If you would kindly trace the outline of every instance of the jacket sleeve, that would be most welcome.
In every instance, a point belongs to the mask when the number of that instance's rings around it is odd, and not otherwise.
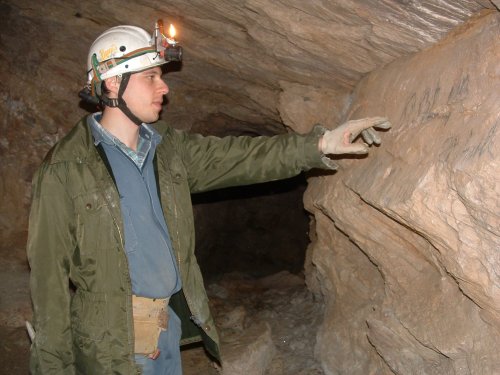
[[[277,135],[272,137],[251,137],[245,136],[220,138],[211,136],[205,137],[194,134],[183,134],[182,148],[181,152],[187,171],[191,192],[197,192],[211,190],[219,188],[270,181],[291,177],[311,168],[335,169],[335,164],[318,150],[319,139],[325,129],[317,126],[312,132],[306,135],[292,134]]]
[[[34,315],[34,325],[36,333],[31,348],[30,368],[32,374],[75,374],[70,319],[69,270],[70,266],[70,255],[75,247],[72,202],[64,188],[64,182],[56,172],[56,168],[43,164],[33,179],[33,198],[29,222],[29,230],[27,252],[31,269],[30,284]]]

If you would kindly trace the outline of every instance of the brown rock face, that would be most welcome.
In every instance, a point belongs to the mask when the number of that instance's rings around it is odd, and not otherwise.
[[[85,82],[88,49],[97,35],[110,27],[120,24],[136,24],[150,31],[158,17],[175,24],[185,52],[181,70],[168,75],[170,89],[168,110],[163,115],[176,128],[190,129],[217,116],[224,116],[279,132],[283,132],[283,123],[301,132],[318,121],[335,123],[347,102],[351,90],[363,75],[395,59],[434,43],[445,33],[484,7],[495,7],[490,1],[464,1],[446,0],[419,2],[386,0],[377,2],[309,1],[296,0],[284,2],[249,0],[237,2],[231,0],[103,1],[52,0],[41,2],[26,0],[3,0],[0,4],[1,15],[0,85],[0,146],[2,183],[0,187],[0,238],[3,243],[11,243],[25,232],[30,196],[30,182],[33,172],[49,148],[86,112],[79,104],[77,94]],[[300,113],[305,111],[311,114],[309,118]]]
[[[328,306],[323,327],[318,334],[317,352],[327,374],[410,373],[441,374],[500,374],[498,351],[500,344],[500,288],[499,279],[500,219],[499,136],[500,114],[498,105],[500,89],[499,45],[500,17],[496,13],[473,20],[433,47],[408,58],[399,60],[367,76],[356,89],[348,117],[357,118],[378,114],[387,116],[395,126],[384,137],[382,148],[372,149],[369,159],[343,161],[341,169],[336,175],[311,179],[306,196],[306,206],[315,216],[316,239],[310,248],[312,265],[308,283],[326,296]]]
[[[182,65],[172,66],[166,77],[170,90],[162,117],[176,128],[217,135],[269,135],[291,131],[305,133],[317,122],[332,128],[346,119],[384,115],[392,121],[394,128],[382,135],[383,145],[372,148],[369,157],[354,157],[338,162],[342,166],[336,173],[310,172],[304,206],[312,213],[311,238],[305,264],[308,287],[326,302],[324,321],[317,334],[316,355],[319,363],[298,369],[298,353],[310,352],[310,338],[289,345],[283,327],[271,324],[301,308],[300,297],[289,312],[280,300],[278,313],[247,311],[270,324],[256,324],[247,338],[260,343],[245,365],[237,360],[244,353],[236,339],[229,369],[236,375],[258,365],[258,370],[269,375],[287,373],[310,375],[313,367],[329,374],[500,374],[500,253],[499,186],[500,0],[352,0],[161,0],[86,0],[1,0],[0,5],[0,157],[0,342],[8,346],[0,362],[14,365],[2,369],[11,375],[27,373],[28,340],[21,327],[31,314],[25,248],[32,175],[49,148],[91,109],[80,102],[77,94],[84,84],[88,49],[95,37],[111,26],[131,23],[151,31],[158,17],[175,24],[185,53]],[[296,245],[302,245],[303,219],[284,216],[303,211],[299,201],[303,186],[294,192],[286,190],[279,199],[268,196],[258,202],[252,194],[244,203],[226,197],[225,207],[214,208],[213,201],[201,201],[196,210],[198,226],[198,258],[207,271],[243,269],[262,253],[275,252],[269,263],[295,266]],[[295,338],[306,337],[317,321],[291,326]],[[228,237],[238,237],[238,246],[221,247],[208,233],[229,244]],[[234,321],[243,320],[241,311],[227,308]],[[219,266],[235,254],[244,254],[226,268]],[[254,272],[257,276],[277,271],[266,266]],[[276,291],[270,291],[264,301],[270,306]],[[287,367],[286,350],[296,359]],[[252,236],[262,241],[246,248]],[[211,257],[216,246],[222,259]]]

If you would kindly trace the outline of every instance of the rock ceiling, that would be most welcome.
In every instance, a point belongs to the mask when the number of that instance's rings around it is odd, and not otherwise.
[[[194,123],[205,121],[215,114],[254,124],[278,125],[284,122],[280,115],[279,106],[281,92],[291,88],[307,97],[308,87],[325,88],[345,98],[365,74],[398,58],[426,47],[437,41],[451,29],[485,8],[495,9],[495,0],[441,0],[421,1],[403,0],[357,1],[335,0],[289,0],[285,1],[255,0],[193,0],[85,1],[51,0],[43,3],[24,0],[3,0],[0,5],[4,20],[1,27],[3,73],[19,77],[32,87],[33,102],[43,103],[47,94],[69,111],[77,102],[76,93],[84,80],[84,63],[89,45],[101,31],[118,24],[135,24],[152,30],[155,19],[160,18],[177,25],[179,39],[186,51],[182,69],[167,77],[172,89],[170,96],[170,117],[179,127],[190,128]],[[54,121],[68,119],[69,112],[60,114],[46,115]],[[338,113],[346,103],[344,98],[332,106]],[[40,90],[40,84],[45,85],[46,90]],[[10,64],[11,72],[5,71]],[[41,81],[33,82],[34,76]]]
[[[95,37],[108,28],[120,24],[135,24],[152,31],[155,21],[160,18],[177,26],[178,38],[185,50],[182,66],[173,66],[167,78],[170,89],[167,106],[162,116],[175,127],[216,134],[268,134],[287,131],[283,124],[297,131],[304,131],[317,121],[332,127],[341,120],[350,104],[352,90],[360,79],[369,72],[400,58],[431,46],[451,30],[480,12],[495,12],[500,4],[500,0],[430,0],[424,1],[402,0],[299,0],[165,0],[105,1],[49,0],[42,2],[30,0],[0,0],[0,80],[0,110],[3,115],[0,124],[0,150],[4,161],[0,169],[6,185],[0,185],[0,205],[7,216],[0,220],[5,237],[24,228],[32,173],[50,147],[90,109],[79,101],[77,94],[84,84],[88,49]]]
[[[318,121],[330,127],[341,121],[350,103],[352,90],[360,79],[369,72],[400,58],[429,47],[453,29],[478,13],[498,10],[500,0],[350,0],[272,0],[164,0],[106,1],[48,0],[43,2],[30,0],[0,0],[0,78],[2,82],[0,89],[0,151],[3,161],[0,171],[5,184],[0,186],[0,223],[5,237],[24,229],[32,174],[49,148],[90,109],[79,101],[77,94],[84,84],[88,49],[95,37],[108,28],[120,24],[135,24],[152,31],[158,17],[177,26],[178,38],[185,50],[182,66],[173,66],[166,78],[170,87],[166,109],[162,115],[173,126],[211,134],[269,134],[287,131],[284,125],[297,131],[305,131]]]

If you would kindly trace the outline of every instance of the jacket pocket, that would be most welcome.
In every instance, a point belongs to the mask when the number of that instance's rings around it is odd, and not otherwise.
[[[104,336],[97,340],[81,336],[77,333],[73,332],[74,336],[73,341],[73,349],[75,362],[75,366],[78,375],[107,375],[111,373],[111,354],[109,348],[108,340],[104,340]]]
[[[106,302],[104,294],[87,292],[80,289],[78,289],[72,298],[71,307],[71,320],[72,332],[74,336],[96,341],[101,341],[108,327],[106,309]]]
[[[95,375],[106,375],[111,373],[111,359],[107,305],[106,295],[103,293],[95,293],[78,289],[72,298],[71,309],[71,323],[73,339],[73,349],[75,357],[75,366],[78,370],[78,374]]]
[[[169,163],[169,166],[168,166],[171,177],[173,183],[178,185],[182,184],[186,181],[187,177],[187,173],[185,168],[183,166],[182,162],[178,156],[173,156]]]
[[[95,253],[96,249],[101,245],[101,237],[102,225],[105,221],[103,217],[106,213],[104,199],[98,191],[94,191],[80,195],[74,198],[74,203],[76,215],[76,237],[79,249],[82,255],[91,254]]]

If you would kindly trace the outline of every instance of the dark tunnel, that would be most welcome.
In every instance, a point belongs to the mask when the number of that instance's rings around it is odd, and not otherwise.
[[[196,235],[196,255],[204,276],[207,282],[225,273],[238,272],[254,277],[263,277],[285,270],[298,275],[303,270],[305,253],[308,242],[308,216],[303,207],[302,197],[306,187],[305,176],[301,175],[289,179],[254,185],[223,189],[205,193],[193,195]]]

